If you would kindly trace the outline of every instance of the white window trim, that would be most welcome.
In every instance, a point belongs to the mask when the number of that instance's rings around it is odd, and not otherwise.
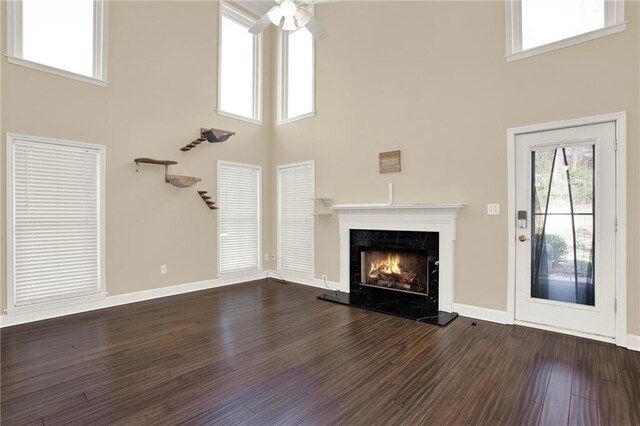
[[[108,0],[94,0],[94,17],[93,76],[88,76],[27,60],[22,57],[22,0],[8,0],[7,5],[7,59],[9,63],[60,76],[104,87],[108,86],[107,72],[108,12]]]
[[[7,240],[6,244],[7,262],[7,306],[6,311],[8,315],[20,314],[57,308],[63,306],[75,305],[97,300],[104,299],[107,295],[106,289],[105,244],[106,227],[105,222],[105,196],[106,146],[95,144],[33,136],[11,133],[7,133],[7,151],[6,155],[7,163],[6,179],[7,215]],[[98,151],[100,158],[100,166],[99,183],[100,191],[99,200],[100,206],[98,210],[99,270],[99,292],[91,295],[32,305],[15,306],[14,272],[14,178],[13,149],[15,140],[26,141],[91,149]]]
[[[312,111],[304,114],[293,117],[287,117],[287,112],[288,108],[287,101],[288,98],[287,93],[288,87],[287,82],[288,44],[288,33],[279,28],[278,33],[277,77],[277,85],[276,108],[277,114],[276,121],[276,125],[280,126],[313,117],[317,114],[316,108],[315,95],[316,90],[315,67],[316,62],[315,57],[315,39],[312,44],[312,56],[313,60],[312,75],[313,82],[312,91]]]
[[[506,28],[506,61],[511,62],[548,52],[582,43],[625,31],[627,22],[625,21],[624,0],[605,0],[605,26],[601,28],[588,32],[522,51],[522,9],[521,0],[505,0],[505,6]]]
[[[255,270],[251,270],[236,272],[222,273],[221,270],[221,214],[217,214],[217,276],[227,278],[240,277],[254,274],[263,271],[262,264],[262,203],[263,199],[262,180],[262,166],[258,165],[221,160],[218,160],[216,171],[216,193],[219,197],[220,191],[220,166],[223,165],[233,166],[249,168],[257,170],[259,183],[258,184],[258,268]]]
[[[312,191],[315,197],[316,184],[315,173],[315,161],[311,160],[301,162],[279,165],[276,170],[277,188],[277,227],[276,231],[277,235],[277,270],[290,276],[296,277],[304,279],[315,278],[315,218],[312,222],[312,241],[311,245],[312,249],[311,258],[311,275],[301,274],[293,271],[283,270],[281,263],[281,235],[280,230],[281,206],[280,201],[281,197],[280,184],[280,171],[283,169],[305,166],[310,166],[312,171]]]
[[[228,4],[228,2],[221,0],[219,5],[218,40],[218,68],[217,113],[218,115],[243,121],[258,125],[262,125],[263,82],[263,33],[254,35],[254,69],[253,113],[253,117],[247,117],[225,111],[221,109],[221,90],[222,46],[222,23],[223,15],[227,16],[241,24],[251,27],[258,21],[255,18]]]

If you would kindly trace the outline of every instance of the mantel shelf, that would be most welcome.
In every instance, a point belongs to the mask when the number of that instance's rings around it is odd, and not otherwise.
[[[331,210],[339,211],[344,210],[458,210],[464,207],[464,204],[424,204],[420,203],[402,204],[374,203],[363,203],[361,204],[335,204],[330,207]]]

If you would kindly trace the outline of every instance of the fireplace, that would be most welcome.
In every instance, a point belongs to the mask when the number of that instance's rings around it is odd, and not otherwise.
[[[444,326],[452,321],[458,314],[453,312],[454,244],[456,237],[456,215],[463,206],[459,204],[414,204],[400,205],[390,204],[344,204],[334,205],[330,208],[338,213],[340,225],[340,280],[332,286],[335,290],[318,296],[319,299],[411,319],[416,321]]]

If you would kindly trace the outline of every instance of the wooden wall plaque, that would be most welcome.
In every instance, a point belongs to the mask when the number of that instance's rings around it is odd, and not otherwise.
[[[401,150],[397,150],[393,151],[379,153],[379,173],[395,173],[401,171]]]

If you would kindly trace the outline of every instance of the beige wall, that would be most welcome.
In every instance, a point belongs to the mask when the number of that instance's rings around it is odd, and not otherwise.
[[[317,45],[317,117],[275,129],[275,164],[316,159],[316,196],[332,198],[339,203],[386,201],[388,181],[395,184],[396,202],[466,203],[460,215],[456,245],[455,302],[506,311],[507,301],[507,176],[506,129],[511,127],[620,111],[628,111],[628,210],[629,224],[628,269],[629,333],[640,334],[640,295],[638,262],[639,168],[639,65],[638,2],[627,2],[627,32],[512,63],[505,63],[504,3],[500,2],[369,2],[365,4],[339,2],[319,5],[317,15],[331,36]],[[331,280],[339,280],[338,237],[337,218],[322,219],[316,230],[316,274],[328,274]],[[403,172],[391,175],[377,174],[377,153],[401,148]],[[486,203],[501,203],[502,216],[485,216]]]
[[[216,227],[217,213],[206,208],[195,190],[209,190],[215,199],[215,161],[221,159],[263,165],[265,220],[272,223],[270,201],[272,197],[269,140],[272,120],[270,109],[265,107],[265,125],[261,126],[217,116],[218,3],[213,1],[183,2],[156,2],[112,1],[110,5],[108,74],[109,86],[104,88],[10,64],[2,57],[2,115],[3,131],[104,144],[107,148],[106,194],[106,256],[107,290],[112,295],[215,278],[217,271]],[[133,160],[136,156],[178,160],[179,164],[173,168],[175,173],[201,177],[203,181],[191,189],[178,189],[164,182],[162,166],[141,165],[140,172],[136,175]],[[187,153],[180,152],[180,147],[197,137],[200,127],[215,127],[238,132],[227,143],[213,145],[206,143]],[[264,237],[264,253],[273,253],[273,233],[268,229]],[[270,82],[271,54],[265,54],[265,79]],[[168,264],[168,275],[160,275],[160,264]],[[5,160],[0,162],[0,177],[5,175]],[[270,99],[269,84],[265,98]],[[5,187],[2,183],[1,188],[3,201]],[[6,288],[4,272],[2,290]]]

